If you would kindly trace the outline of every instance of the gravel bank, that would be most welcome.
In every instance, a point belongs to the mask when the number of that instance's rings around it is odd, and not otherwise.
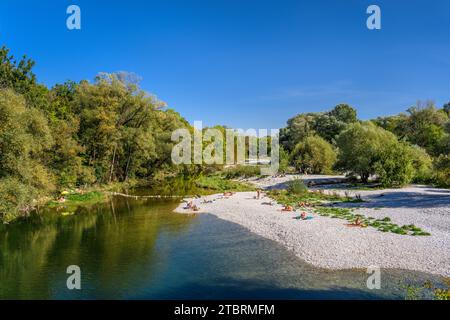
[[[310,213],[313,219],[304,221],[293,219],[298,213],[281,212],[281,205],[264,205],[270,198],[254,199],[255,192],[246,192],[238,193],[228,198],[216,195],[206,197],[212,203],[201,203],[205,198],[195,200],[203,212],[207,212],[225,220],[240,224],[256,234],[278,242],[294,252],[300,258],[316,266],[331,269],[364,268],[371,266],[378,266],[382,268],[397,268],[420,271],[447,276],[450,276],[450,190],[422,187],[412,187],[403,189],[367,191],[357,191],[366,202],[346,205],[355,207],[357,213],[377,218],[390,217],[395,224],[414,224],[432,234],[431,236],[409,236],[390,233],[384,233],[372,228],[348,228],[344,220],[325,217]],[[185,204],[181,204],[175,211],[181,213],[188,213],[191,211],[183,209]],[[273,185],[279,185],[282,181],[271,181]]]

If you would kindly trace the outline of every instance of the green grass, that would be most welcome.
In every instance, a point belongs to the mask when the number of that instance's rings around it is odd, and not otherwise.
[[[47,204],[49,208],[56,207],[76,207],[82,205],[91,205],[100,202],[104,201],[106,197],[104,193],[96,191],[90,191],[92,192],[80,193],[70,193],[64,196],[66,200],[65,202],[51,201]]]
[[[248,184],[243,183],[226,179],[220,175],[211,175],[209,176],[203,176],[199,178],[195,181],[195,185],[200,188],[211,191],[218,192],[226,192],[224,191],[234,192],[253,191],[257,188]]]
[[[296,205],[300,202],[307,202],[312,205],[320,205],[325,203],[338,202],[361,202],[362,200],[350,198],[343,197],[336,193],[329,194],[322,191],[310,191],[306,189],[305,191],[301,192],[291,192],[287,190],[273,190],[269,192],[269,195],[276,200],[281,203],[289,205]],[[297,190],[297,187],[293,188]]]
[[[256,177],[261,175],[261,166],[239,165],[238,166],[234,166],[226,169],[222,172],[225,178],[230,179],[241,178],[245,178]]]

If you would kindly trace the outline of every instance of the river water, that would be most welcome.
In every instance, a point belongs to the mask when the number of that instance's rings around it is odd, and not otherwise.
[[[0,299],[239,299],[243,298],[278,299],[402,299],[405,295],[405,283],[422,283],[427,280],[438,281],[437,277],[421,273],[398,270],[381,270],[381,290],[369,290],[366,285],[367,275],[364,270],[331,271],[313,267],[297,258],[293,254],[276,243],[253,234],[238,225],[221,220],[211,215],[184,215],[171,212],[178,204],[178,200],[136,200],[128,198],[117,197],[105,203],[93,206],[78,208],[74,215],[64,216],[54,209],[7,226],[0,226]],[[66,270],[69,265],[78,265],[81,270],[81,290],[68,290],[66,283],[68,276]]]

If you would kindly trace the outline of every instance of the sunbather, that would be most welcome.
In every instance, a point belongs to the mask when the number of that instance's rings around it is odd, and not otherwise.
[[[290,212],[291,212],[295,211],[293,207],[289,205],[285,206],[281,209],[281,211]]]
[[[190,200],[184,208],[185,209],[192,209],[193,205],[193,201],[191,199],[191,202]]]
[[[300,202],[297,204],[301,207],[310,207],[311,205],[307,202]]]
[[[363,224],[360,217],[357,217],[355,221],[353,223],[347,224],[347,226],[352,227],[363,227],[363,228],[367,226],[366,224]]]

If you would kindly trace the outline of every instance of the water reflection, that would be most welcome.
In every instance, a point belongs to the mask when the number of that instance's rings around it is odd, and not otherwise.
[[[119,299],[124,285],[132,288],[143,283],[142,278],[156,275],[158,271],[151,269],[163,267],[164,253],[155,245],[159,236],[173,238],[186,230],[196,217],[187,215],[167,214],[178,204],[173,201],[137,201],[124,198],[116,198],[107,204],[78,209],[73,216],[62,216],[55,212],[49,211],[44,214],[10,226],[3,226],[0,232],[0,298],[38,298],[47,299],[67,294],[65,286],[66,277],[65,270],[67,266],[75,264],[81,266],[84,286],[83,291],[95,288],[97,297],[114,295]],[[72,292],[76,295],[84,295],[80,293]]]

